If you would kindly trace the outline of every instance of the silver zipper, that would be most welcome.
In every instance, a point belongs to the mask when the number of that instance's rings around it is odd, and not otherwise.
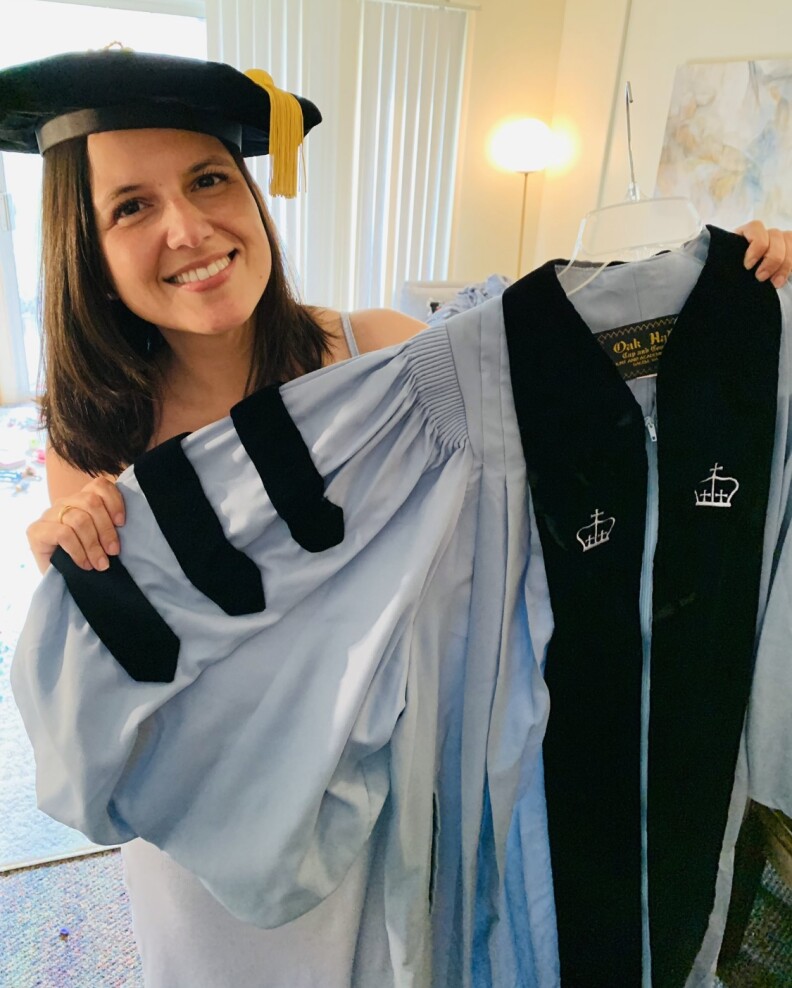
[[[641,903],[642,925],[642,988],[651,988],[651,951],[649,929],[647,806],[648,794],[648,758],[652,624],[652,566],[657,537],[657,478],[657,432],[654,417],[647,415],[644,419],[649,438],[647,445],[647,498],[644,547],[640,592],[640,617],[642,641],[642,658],[640,756],[641,820]]]

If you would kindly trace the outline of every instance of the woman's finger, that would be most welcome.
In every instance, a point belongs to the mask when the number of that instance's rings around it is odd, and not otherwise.
[[[783,231],[771,227],[767,232],[769,240],[769,244],[764,256],[756,271],[756,276],[759,281],[763,281],[771,279],[779,272],[786,258],[786,242]]]
[[[792,231],[784,231],[783,235],[785,246],[785,258],[773,276],[772,281],[773,285],[778,289],[782,288],[786,283],[792,271]]]
[[[119,546],[114,517],[118,509],[106,491],[97,488],[81,491],[78,498],[74,499],[78,515],[70,519],[67,514],[62,520],[68,525],[75,521],[80,523],[79,512],[81,511],[89,516],[98,537],[99,542],[106,552],[112,555],[117,554],[119,550]],[[73,525],[81,533],[87,530],[83,521],[83,528]],[[113,492],[117,494],[114,487]]]
[[[114,525],[119,526],[123,525],[125,521],[125,507],[123,497],[115,484],[103,477],[93,478],[81,491],[79,495],[91,493],[99,496],[104,503],[107,513]]]
[[[775,288],[782,288],[792,272],[792,232],[772,228],[768,229],[759,221],[753,221],[738,228],[735,232],[742,235],[750,242],[744,258],[745,268],[750,269],[758,265],[756,272],[757,279],[761,281],[771,280]]]
[[[109,557],[120,553],[120,542],[117,530],[125,521],[125,508],[122,494],[113,483],[105,478],[94,478],[79,491],[54,502],[37,521],[27,529],[28,539],[39,569],[44,572],[56,547],[60,546],[83,568],[103,571],[109,568]]]
[[[75,531],[57,522],[40,519],[29,526],[26,532],[31,549],[40,571],[45,572],[50,563],[52,553],[59,547],[63,548],[78,566],[87,570],[93,568],[81,542]]]
[[[61,529],[67,529],[75,534],[91,564],[96,569],[105,570],[110,566],[106,555],[118,553],[118,544],[115,528],[109,516],[103,499],[97,494],[86,492],[73,499],[79,503],[53,506],[52,512],[57,514],[54,519]],[[63,546],[62,537],[57,540]]]
[[[96,478],[89,486],[97,493],[101,496],[106,506],[108,514],[116,526],[122,526],[125,522],[125,506],[123,497],[115,483],[110,481],[105,478]]]
[[[750,242],[744,258],[745,269],[752,269],[764,256],[770,244],[767,228],[759,221],[753,221],[738,228],[735,232],[745,237]]]

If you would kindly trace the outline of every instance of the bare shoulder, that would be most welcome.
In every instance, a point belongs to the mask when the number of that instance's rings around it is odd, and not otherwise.
[[[366,309],[350,313],[350,320],[360,352],[369,352],[406,341],[425,328],[425,324],[420,321],[395,310],[385,309]]]
[[[45,455],[46,477],[49,496],[51,502],[77,493],[94,478],[89,474],[81,471],[62,458],[47,443]],[[103,478],[113,482],[117,479],[113,476],[102,474]]]
[[[90,475],[82,472],[57,455],[51,447],[47,444],[45,456],[46,475],[48,490],[51,502],[75,493],[82,489],[91,479]]]
[[[426,327],[424,323],[395,310],[385,309],[366,309],[349,313],[350,323],[359,351],[364,353],[380,349],[406,341]],[[328,308],[310,307],[311,315],[317,323],[328,335],[331,351],[331,362],[349,357],[349,352],[344,334],[340,312]]]

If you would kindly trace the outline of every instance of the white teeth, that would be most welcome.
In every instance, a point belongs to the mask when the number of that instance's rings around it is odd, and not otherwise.
[[[231,259],[227,256],[216,260],[206,267],[197,268],[176,276],[170,279],[174,283],[179,285],[194,282],[203,281],[217,274],[230,265]]]

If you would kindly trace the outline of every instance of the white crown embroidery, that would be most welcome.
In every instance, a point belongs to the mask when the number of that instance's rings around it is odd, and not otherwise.
[[[611,517],[603,519],[603,513],[597,508],[593,515],[593,523],[582,528],[576,533],[576,537],[585,551],[607,542],[615,524],[615,518]]]
[[[712,469],[711,474],[700,483],[706,487],[694,491],[697,506],[708,507],[723,507],[730,508],[732,499],[740,485],[736,478],[721,476],[718,472],[723,469],[717,462]]]

